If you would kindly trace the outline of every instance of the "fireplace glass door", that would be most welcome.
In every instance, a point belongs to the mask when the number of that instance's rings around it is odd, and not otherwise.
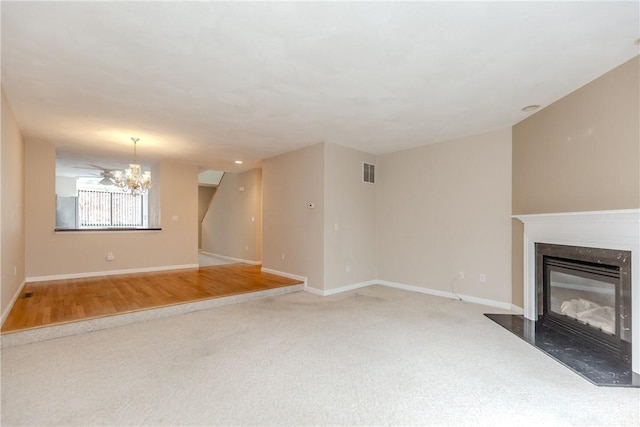
[[[577,321],[581,324],[598,330],[605,334],[615,336],[617,332],[616,319],[616,288],[615,284],[597,279],[579,276],[556,270],[551,270],[549,281],[550,310],[558,316],[566,316]]]
[[[620,329],[620,267],[576,260],[544,256],[543,260],[545,275],[545,323],[560,331],[574,334],[612,351],[617,355],[621,346]]]

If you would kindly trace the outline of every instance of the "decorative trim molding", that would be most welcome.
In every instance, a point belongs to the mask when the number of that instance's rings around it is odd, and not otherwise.
[[[327,296],[375,285],[379,285],[414,292],[452,299],[461,299],[462,301],[518,312],[518,314],[522,314],[522,309],[513,305],[512,304],[468,295],[455,294],[451,292],[438,290],[400,283],[383,280],[370,280],[327,290],[322,290],[305,285],[304,290],[311,293],[322,296]]]
[[[466,295],[462,295],[458,294],[463,301],[478,304],[511,311],[512,304],[510,303],[503,302],[482,298]]]
[[[24,286],[25,288],[26,282],[26,278],[21,284],[12,298],[5,312],[5,313],[2,314],[0,322],[0,326],[3,325],[3,324],[14,305],[17,300],[22,293]]]
[[[452,299],[459,299],[458,296],[462,299],[462,295],[457,295],[451,292],[438,290],[400,283],[383,280],[377,280],[376,283],[393,288],[405,290],[420,293],[441,297]]]
[[[511,311],[515,312],[516,314],[523,315],[524,311],[523,308],[518,306],[514,304],[511,304]]]
[[[184,265],[177,265],[154,267],[141,268],[117,270],[112,270],[96,272],[75,273],[69,274],[42,276],[27,277],[25,282],[38,282],[54,280],[58,280],[104,276],[123,274],[150,272],[187,269],[199,268],[199,264],[186,264]]]
[[[502,302],[468,295],[459,294],[455,294],[451,292],[432,289],[413,285],[409,285],[400,283],[381,280],[375,281],[375,283],[394,288],[410,291],[426,294],[453,299],[461,299],[462,301],[498,308],[511,311],[513,306],[511,303]]]
[[[280,271],[267,268],[263,267],[261,267],[261,271],[264,272],[273,274],[285,277],[302,281],[306,290],[307,287],[307,279],[306,277]]]
[[[324,291],[316,288],[310,287],[309,287],[305,285],[303,288],[304,291],[307,292],[320,296],[326,296],[324,293]]]
[[[634,223],[640,223],[640,209],[624,209],[622,210],[610,210],[594,211],[572,212],[549,213],[541,214],[512,215],[512,218],[518,219],[524,223],[533,223],[537,222],[550,223],[565,223],[569,222],[573,223],[577,222],[602,223],[625,223],[629,222]]]
[[[311,293],[322,296],[328,296],[366,287],[372,285],[378,284],[378,282],[374,280],[371,281],[361,282],[348,285],[336,288],[325,290],[321,290],[316,288],[310,287],[305,285],[304,290]]]
[[[249,260],[238,258],[231,257],[219,254],[209,252],[200,250],[199,253],[216,257],[224,259],[231,261],[243,263],[253,265],[261,265],[263,261],[257,261]]]

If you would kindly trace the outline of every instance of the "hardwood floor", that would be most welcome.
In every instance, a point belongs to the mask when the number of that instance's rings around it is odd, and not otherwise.
[[[277,288],[302,283],[297,280],[262,272],[259,267],[240,263],[194,269],[163,272],[105,276],[90,278],[27,283],[3,325],[0,332],[5,333],[58,324],[160,307]],[[25,299],[23,296],[29,293],[33,295]]]

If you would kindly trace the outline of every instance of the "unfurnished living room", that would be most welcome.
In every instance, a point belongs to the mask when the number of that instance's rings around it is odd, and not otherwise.
[[[551,2],[144,2],[0,1],[2,116],[0,192],[1,424],[6,425],[512,425],[640,426],[640,5],[637,1]]]

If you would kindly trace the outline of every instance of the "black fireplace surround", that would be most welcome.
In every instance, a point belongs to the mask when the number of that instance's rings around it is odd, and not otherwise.
[[[631,252],[616,250],[536,243],[536,290],[537,312],[540,321],[546,326],[605,352],[618,360],[624,365],[631,369]]]

